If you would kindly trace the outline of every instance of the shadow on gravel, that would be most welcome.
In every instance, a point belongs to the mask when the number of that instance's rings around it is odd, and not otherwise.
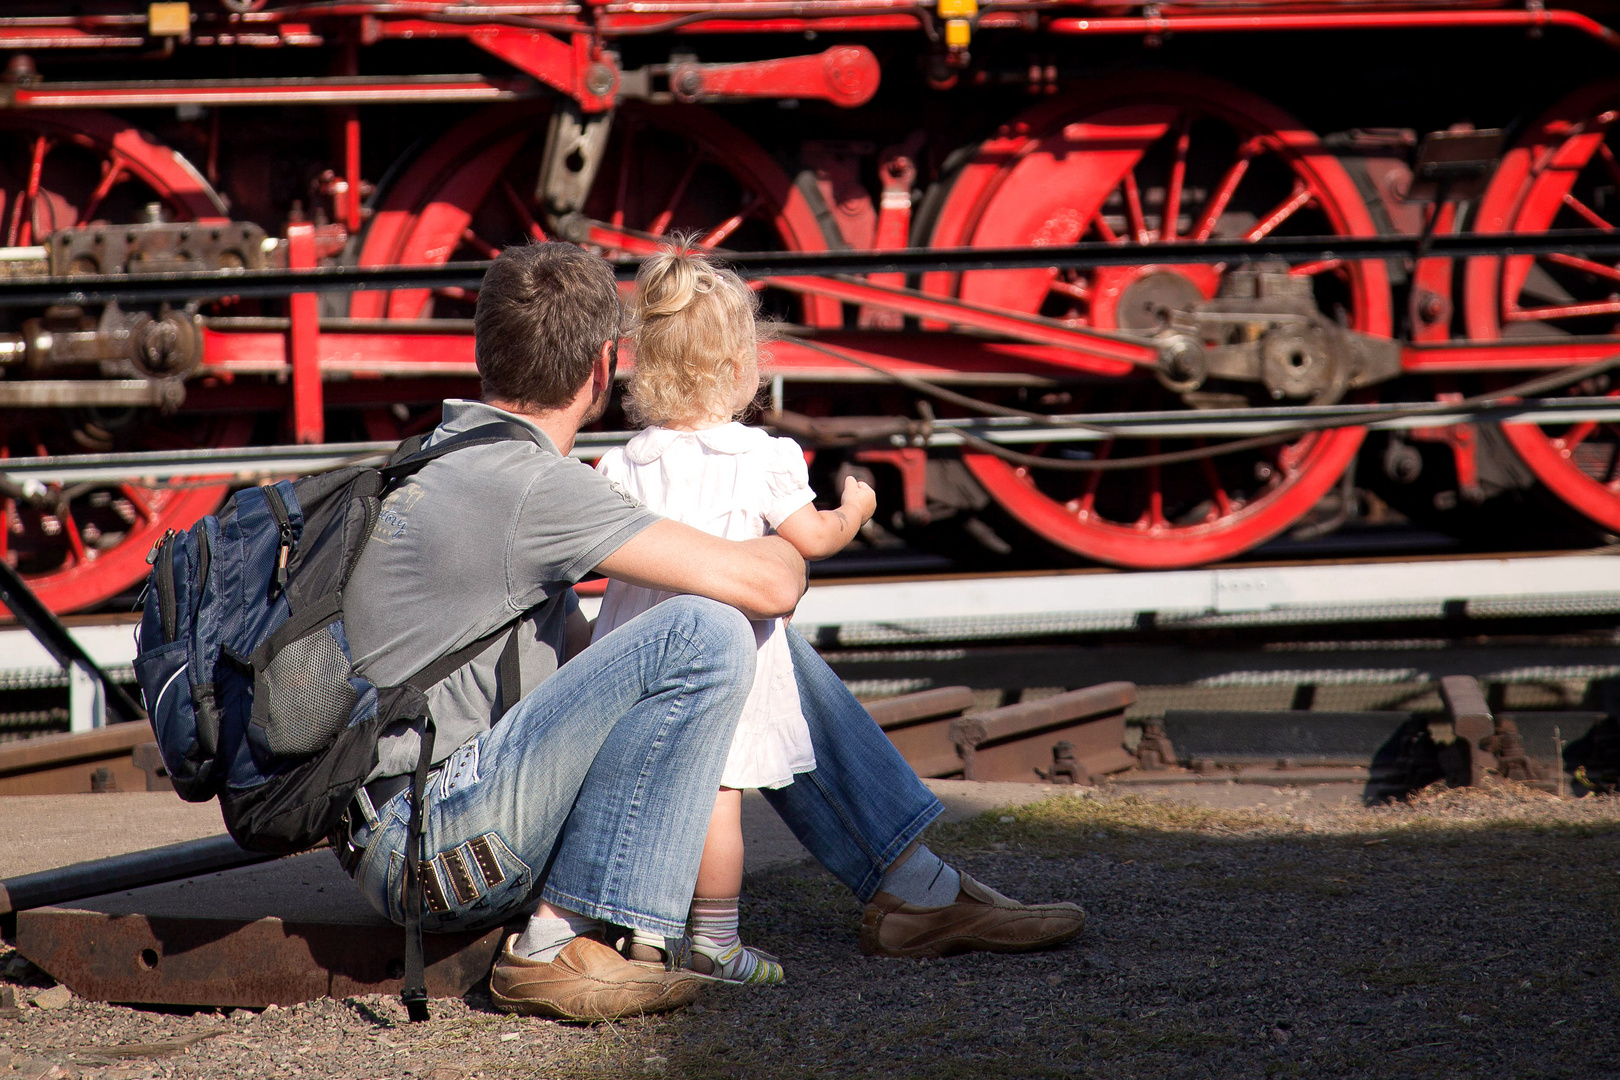
[[[22,1016],[0,1022],[0,1077],[65,1080],[256,1080],[260,1077],[443,1080],[657,1077],[697,1080],[817,1077],[983,1078],[1341,1078],[1386,1077],[1620,1078],[1620,799],[1600,796],[1565,802],[1506,783],[1477,791],[1424,791],[1407,806],[1293,809],[1284,790],[1268,810],[1224,810],[1110,794],[1068,795],[931,831],[930,843],[977,878],[1025,900],[1077,899],[1091,918],[1086,932],[1069,947],[1049,953],[906,962],[861,957],[857,947],[859,907],[833,878],[808,865],[749,877],[745,885],[744,938],[782,957],[790,981],[784,988],[708,992],[699,1006],[674,1015],[584,1027],[496,1014],[483,994],[435,1003],[431,1023],[408,1025],[397,999],[379,996],[221,1014],[167,1015],[78,1000],[48,1010],[25,1003],[37,992],[13,976]],[[216,1032],[230,1030],[139,1068],[99,1064],[111,1051]]]
[[[1530,801],[1523,811],[1461,798],[1427,812],[1398,808],[1315,825],[1255,812],[1213,810],[1127,798],[1064,799],[935,830],[935,846],[977,877],[1025,900],[1077,899],[1091,920],[1078,942],[1053,953],[914,962],[868,959],[856,954],[857,907],[829,876],[808,867],[758,876],[747,882],[745,938],[782,956],[791,984],[778,991],[712,993],[704,1010],[666,1020],[603,1073],[681,1076],[1126,1077],[1620,1076],[1620,972],[1616,920],[1620,904],[1620,802],[1575,812]]]

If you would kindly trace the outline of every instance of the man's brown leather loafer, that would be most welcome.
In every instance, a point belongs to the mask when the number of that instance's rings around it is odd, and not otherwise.
[[[1052,947],[1076,937],[1084,928],[1085,916],[1081,908],[1071,903],[1025,905],[1006,897],[962,873],[957,903],[940,907],[916,907],[880,890],[865,907],[859,941],[864,954],[891,957],[943,957],[971,951],[1024,952]]]
[[[607,944],[583,935],[568,943],[552,962],[541,962],[514,955],[511,950],[516,934],[507,938],[490,976],[491,998],[500,1011],[572,1020],[601,1021],[672,1010],[695,1001],[705,983],[692,972],[664,970],[663,965],[627,960]]]

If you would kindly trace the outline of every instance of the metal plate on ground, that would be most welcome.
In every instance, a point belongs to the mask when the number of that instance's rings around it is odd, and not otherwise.
[[[372,909],[326,850],[270,863],[18,913],[16,942],[20,953],[84,998],[116,1002],[219,1006],[286,1005],[319,997],[398,992],[403,972],[404,932]],[[503,936],[498,927],[485,933],[425,934],[427,990],[432,997],[462,996],[487,975]]]

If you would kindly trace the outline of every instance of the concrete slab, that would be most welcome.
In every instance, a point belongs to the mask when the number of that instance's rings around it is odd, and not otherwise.
[[[998,807],[1024,805],[1042,800],[1063,789],[1042,783],[982,782],[959,780],[924,779],[924,783],[946,807],[940,821],[951,822],[964,820]],[[742,824],[745,846],[745,870],[751,873],[810,858],[807,851],[757,791],[748,791],[743,794]]]
[[[0,879],[225,833],[219,806],[215,803],[186,803],[172,792],[137,792],[63,795],[21,795],[0,797],[0,835],[6,838],[0,846]]]
[[[961,780],[924,780],[925,784],[945,806],[945,812],[940,820],[948,822],[966,820],[992,809],[1031,804],[1071,789],[1042,783],[1002,782],[981,782]]]
[[[217,803],[188,804],[170,792],[123,792],[119,793],[0,797],[0,835],[7,837],[0,849],[0,879],[224,833]],[[809,857],[807,852],[757,791],[744,793],[742,818],[748,871],[753,872]],[[999,805],[1019,804],[1039,800],[1054,791],[1048,785],[931,780],[925,782],[946,805],[945,821],[961,820]]]

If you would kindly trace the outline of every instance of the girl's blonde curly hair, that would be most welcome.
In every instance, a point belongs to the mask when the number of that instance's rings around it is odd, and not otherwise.
[[[734,272],[716,267],[706,258],[679,241],[645,260],[637,276],[631,302],[635,364],[626,392],[625,407],[633,421],[643,425],[687,424],[725,415],[733,419],[747,409],[736,407],[738,380],[749,359],[762,364],[761,346],[764,335],[757,319],[759,298]]]

